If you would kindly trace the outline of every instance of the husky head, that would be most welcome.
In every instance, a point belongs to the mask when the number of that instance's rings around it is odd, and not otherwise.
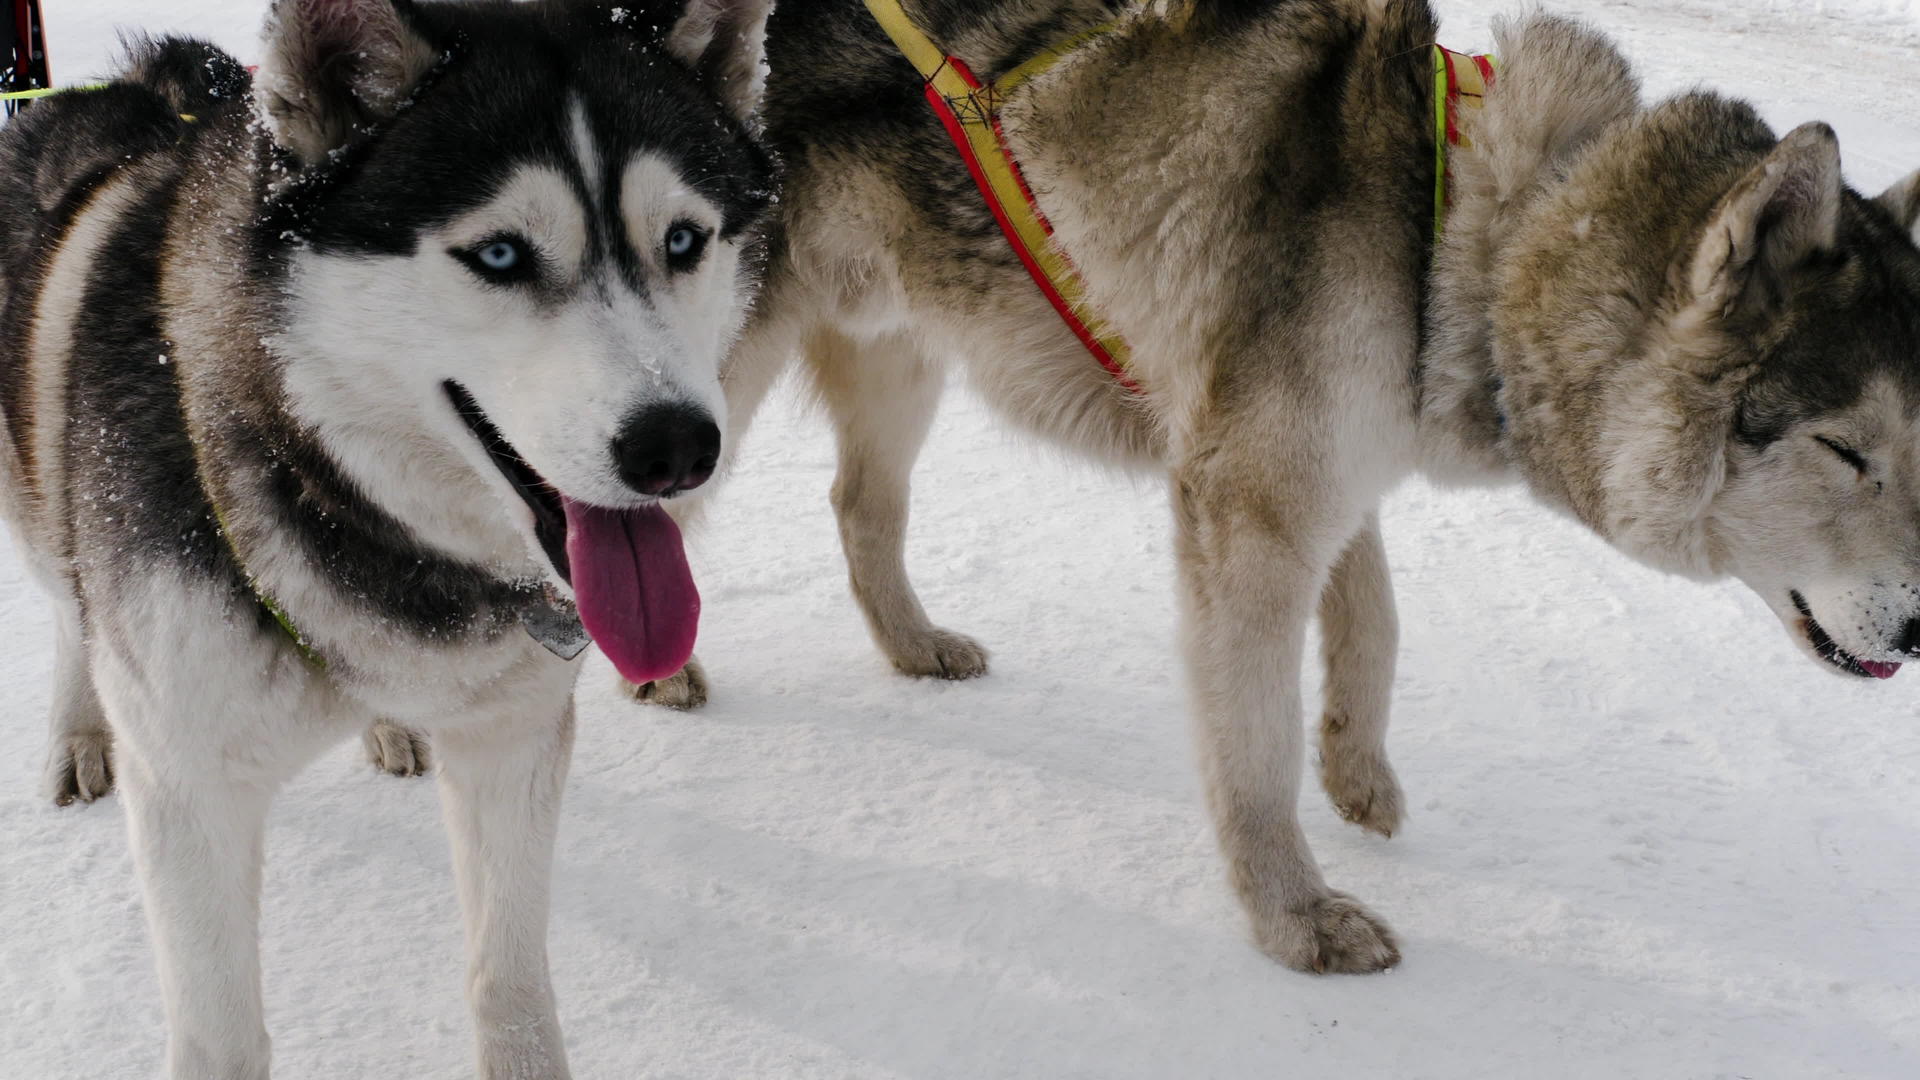
[[[677,532],[658,501],[701,484],[715,471],[725,410],[718,383],[721,361],[742,321],[754,279],[755,224],[769,198],[769,164],[752,137],[768,0],[565,0],[410,3],[405,0],[276,0],[255,100],[272,149],[261,244],[284,274],[279,329],[273,340],[292,409],[365,490],[428,541],[511,572],[541,572],[571,587],[588,628],[625,675],[639,682],[671,673],[690,651],[696,599]]]
[[[1732,574],[1754,589],[1780,618],[1801,649],[1839,673],[1884,679],[1920,652],[1920,256],[1914,227],[1920,218],[1920,173],[1870,201],[1843,183],[1837,140],[1826,125],[1808,124],[1790,133],[1720,196],[1668,278],[1671,302],[1646,339],[1664,356],[1659,375],[1638,380],[1643,407],[1616,421],[1607,472],[1608,533],[1616,542],[1658,564],[1703,575]]]

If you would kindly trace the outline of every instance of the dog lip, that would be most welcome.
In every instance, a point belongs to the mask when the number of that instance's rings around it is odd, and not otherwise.
[[[1801,617],[1798,625],[1817,656],[1841,671],[1860,678],[1875,679],[1887,677],[1878,675],[1866,669],[1858,658],[1841,648],[1837,644],[1812,615],[1810,607],[1804,597],[1796,590],[1790,590],[1789,595],[1794,607]]]
[[[493,463],[533,513],[536,538],[562,580],[571,584],[570,565],[566,549],[567,527],[565,510],[557,490],[531,467],[488,418],[472,395],[455,381],[446,379],[442,386],[456,413],[477,439]]]

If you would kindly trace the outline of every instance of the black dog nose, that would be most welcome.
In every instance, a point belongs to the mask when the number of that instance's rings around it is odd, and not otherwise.
[[[612,452],[621,480],[635,490],[648,495],[669,495],[699,487],[711,477],[721,448],[721,433],[711,416],[703,409],[683,402],[645,407],[628,416],[612,443]]]
[[[1920,656],[1920,617],[1909,618],[1903,627],[1899,636],[1894,645],[1894,650],[1902,654]]]

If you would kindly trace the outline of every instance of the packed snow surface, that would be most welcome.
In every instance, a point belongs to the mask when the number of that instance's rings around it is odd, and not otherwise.
[[[918,471],[910,559],[933,615],[995,649],[992,675],[956,686],[897,678],[873,649],[849,597],[826,500],[833,455],[824,425],[789,391],[769,408],[694,555],[707,606],[700,649],[717,683],[713,704],[696,715],[644,709],[617,698],[604,660],[590,662],[555,875],[552,962],[576,1073],[583,1077],[1689,1077],[1920,1077],[1920,669],[1874,685],[1832,677],[1801,656],[1758,600],[1736,585],[1692,585],[1637,567],[1517,492],[1449,494],[1412,482],[1389,497],[1384,520],[1404,625],[1392,746],[1413,814],[1390,842],[1346,826],[1311,792],[1303,819],[1331,883],[1372,903],[1403,935],[1405,963],[1385,976],[1314,978],[1280,969],[1249,947],[1200,803],[1175,655],[1168,511],[1159,485],[1112,475],[1009,436],[976,401],[953,396]],[[432,782],[377,777],[345,746],[290,786],[274,811],[263,907],[265,991],[279,1077],[470,1076],[459,923]],[[158,1069],[163,1021],[118,801],[56,811],[37,791],[51,660],[50,612],[11,554],[0,550],[0,681],[12,703],[0,749],[0,1075],[10,1080],[149,1077]],[[1755,98],[1781,127],[1819,116],[1839,128],[1851,180],[1873,191],[1920,163],[1920,5],[1910,0],[1677,0],[1569,4],[1617,35],[1659,94],[1701,82]],[[259,0],[48,0],[55,75],[72,82],[106,69],[115,25],[198,32],[255,61]],[[1442,1],[1448,44],[1483,48],[1495,4]]]

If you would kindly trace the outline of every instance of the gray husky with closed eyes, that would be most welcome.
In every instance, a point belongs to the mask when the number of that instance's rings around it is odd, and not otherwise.
[[[951,364],[1013,423],[1118,465],[1165,474],[1172,496],[1193,722],[1220,845],[1259,946],[1287,966],[1314,971],[1373,971],[1396,963],[1399,948],[1384,919],[1324,881],[1295,814],[1305,753],[1300,678],[1308,621],[1320,618],[1327,679],[1319,726],[1320,781],[1344,817],[1385,835],[1399,828],[1405,803],[1384,746],[1396,646],[1395,614],[1375,509],[1383,493],[1412,472],[1455,483],[1517,479],[1636,559],[1691,578],[1737,577],[1759,593],[1798,645],[1830,672],[1884,678],[1920,647],[1920,186],[1911,180],[1872,200],[1845,185],[1834,133],[1819,123],[1776,134],[1749,105],[1704,90],[1649,104],[1614,46],[1577,22],[1536,14],[1498,29],[1499,78],[1450,159],[1452,203],[1435,241],[1434,17],[1424,0],[909,0],[905,11],[932,40],[988,81],[1075,33],[1112,23],[1005,101],[1002,125],[1061,247],[1083,274],[1093,305],[1132,345],[1139,396],[1116,384],[1064,326],[1006,244],[905,61],[859,0],[782,0],[770,23],[766,132],[786,170],[769,285],[723,378],[736,430],[792,354],[800,353],[840,437],[833,495],[855,595],[883,652],[910,674],[964,679],[986,669],[981,646],[928,620],[901,557],[910,470]]]

